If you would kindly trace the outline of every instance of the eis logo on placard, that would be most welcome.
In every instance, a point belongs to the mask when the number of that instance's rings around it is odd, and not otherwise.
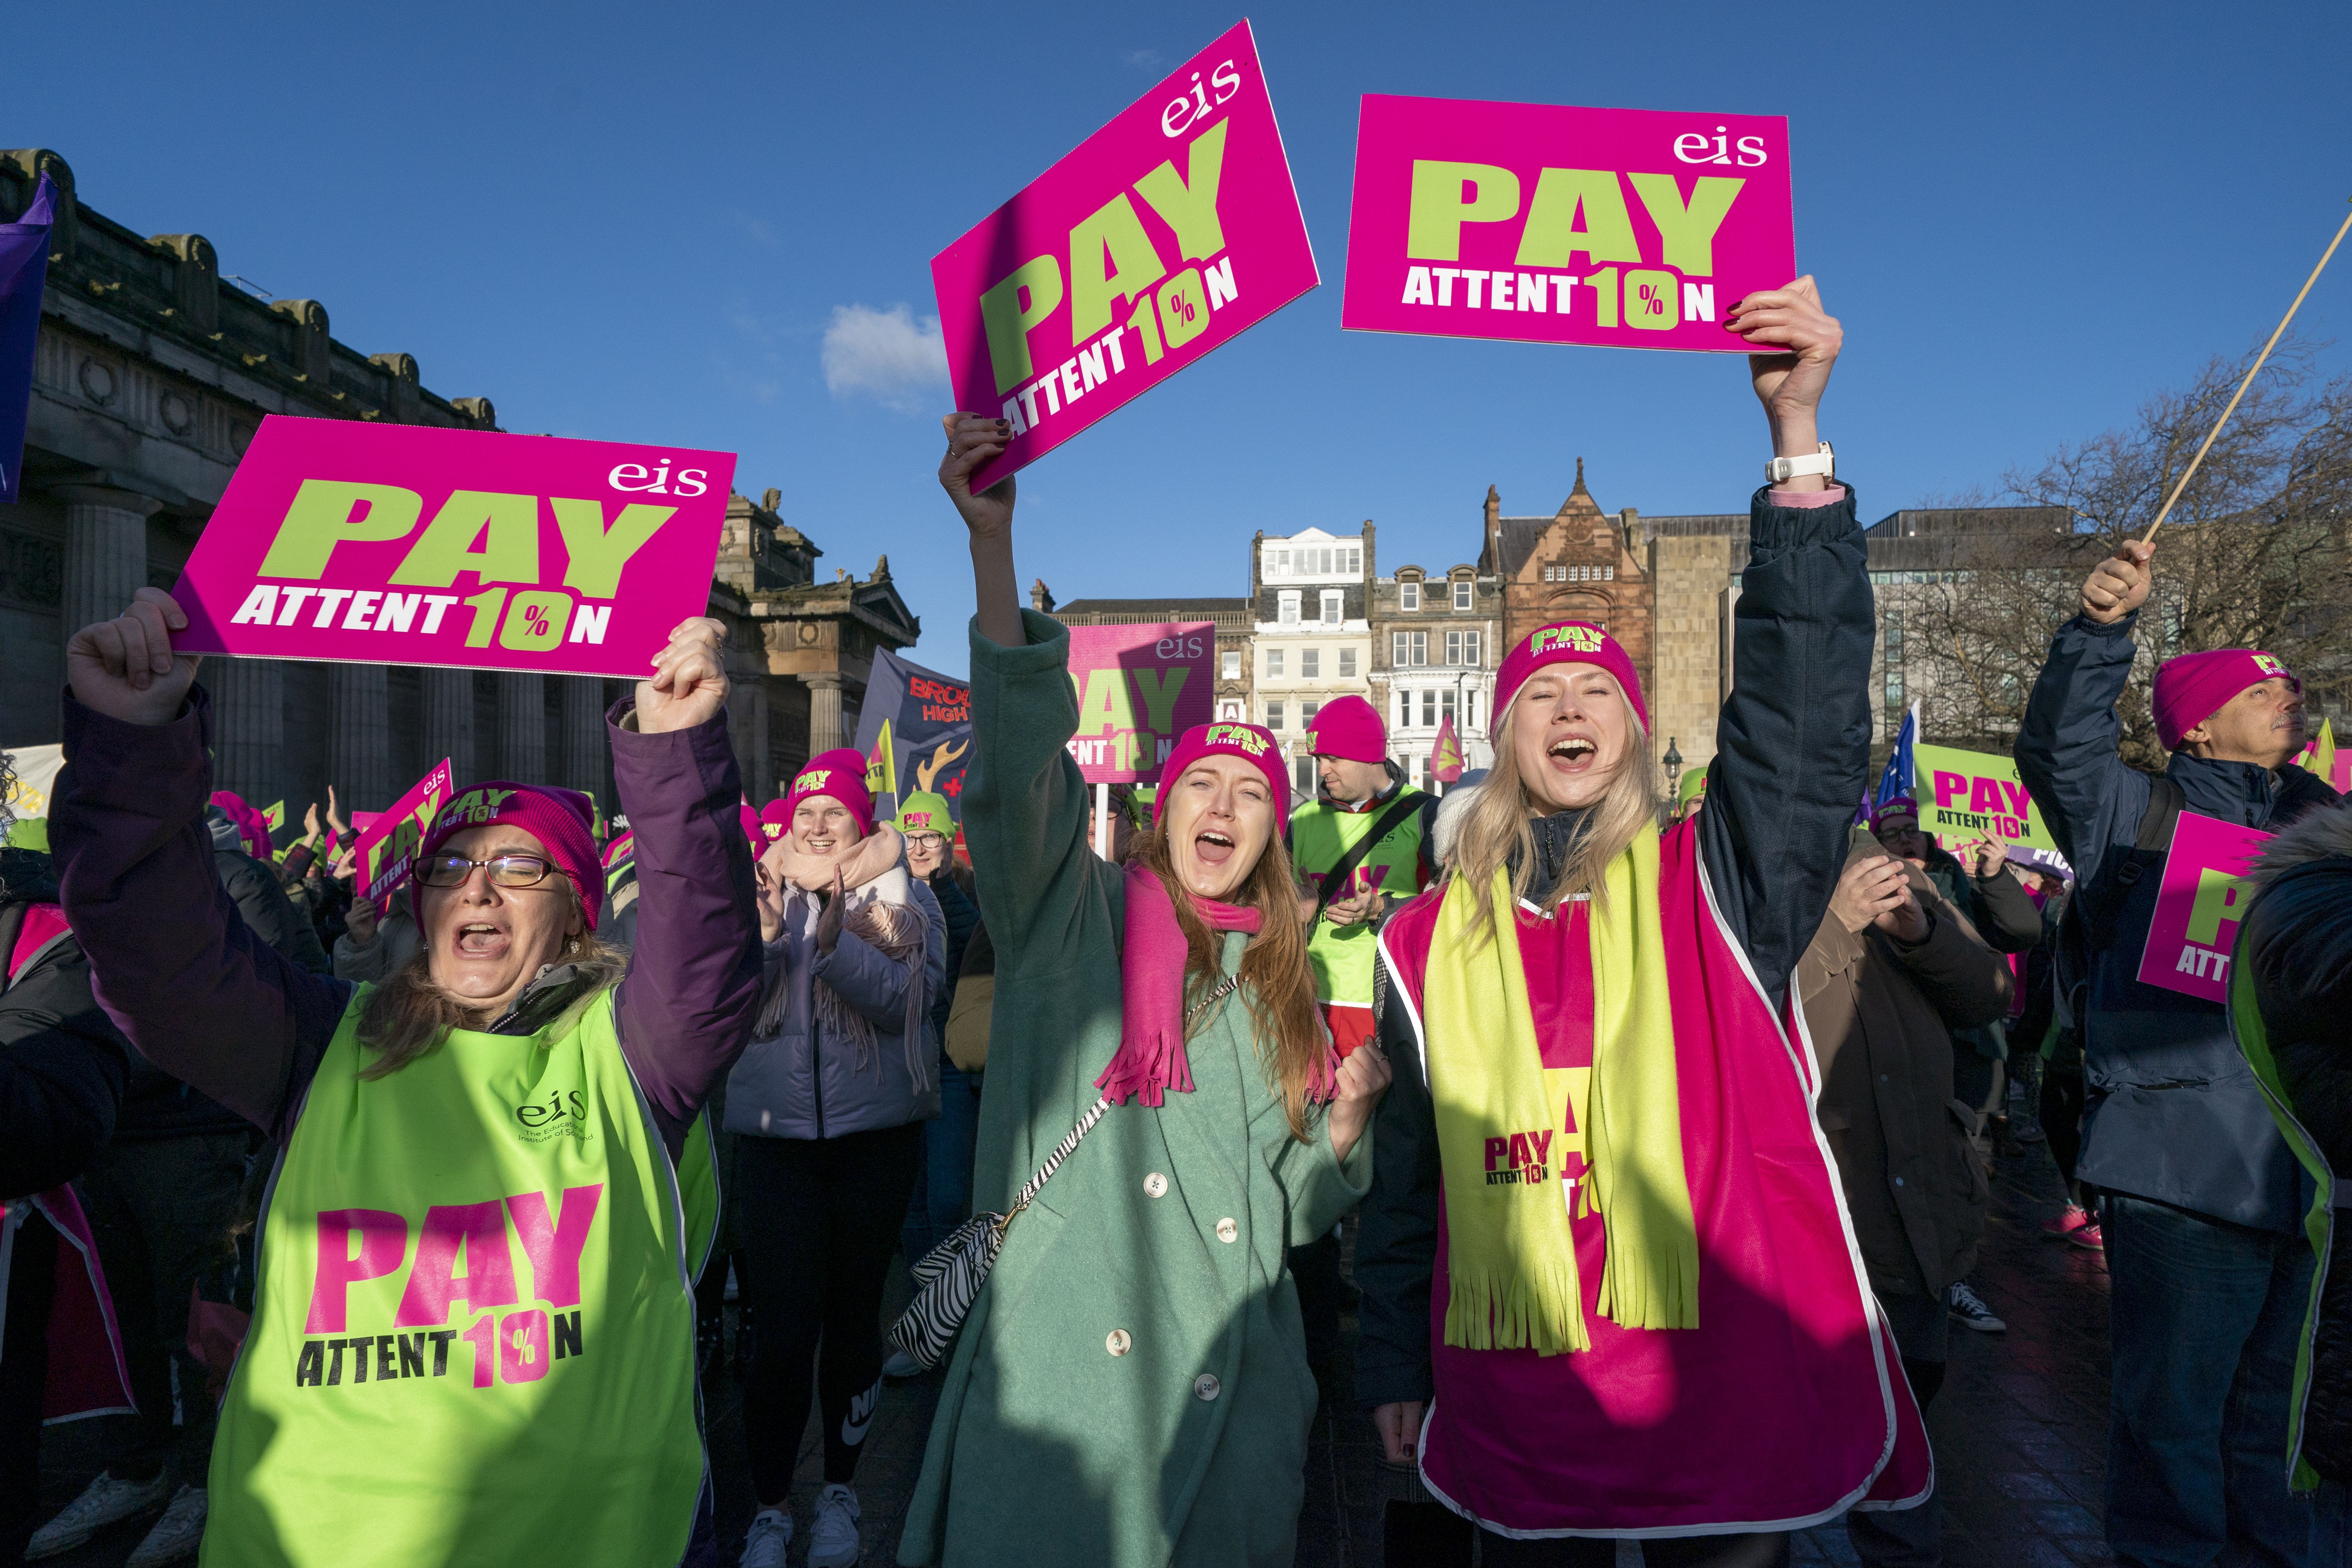
[[[567,1137],[585,1142],[591,1135],[587,1129],[588,1116],[583,1089],[551,1090],[544,1100],[529,1101],[514,1108],[513,1115],[520,1130],[518,1136],[525,1143],[541,1143],[555,1138]]]

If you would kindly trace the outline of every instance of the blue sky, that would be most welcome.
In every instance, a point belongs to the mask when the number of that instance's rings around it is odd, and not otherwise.
[[[1782,6],[1352,4],[1251,11],[1325,286],[1024,474],[1019,567],[1070,597],[1244,592],[1249,535],[1378,521],[1381,568],[1470,560],[1489,482],[1512,513],[1550,512],[1583,455],[1600,504],[1664,513],[1737,509],[1769,451],[1738,359],[1347,334],[1338,325],[1358,95],[1368,91],[1790,116],[1799,254],[1848,333],[1822,421],[1869,518],[1978,486],[2127,419],[2145,395],[2265,336],[2342,217],[2352,185],[2352,6]],[[334,333],[366,353],[409,351],[438,394],[492,396],[508,429],[734,449],[740,490],[782,488],[785,515],[856,574],[885,551],[926,632],[914,658],[961,673],[970,593],[960,526],[933,480],[945,381],[925,373],[930,256],[1244,13],[1163,6],[661,5],[124,6],[51,7],[14,62],[0,114],[8,145],[49,145],[71,162],[87,203],[142,232],[203,231],[228,272],[328,306]],[[2352,257],[2340,256],[2302,314],[2314,336],[2342,339],[2352,321]],[[837,348],[828,387],[826,331],[859,306]]]

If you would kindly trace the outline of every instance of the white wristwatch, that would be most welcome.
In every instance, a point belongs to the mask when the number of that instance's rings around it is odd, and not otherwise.
[[[1766,471],[1768,483],[1778,485],[1796,477],[1816,475],[1828,479],[1834,478],[1834,456],[1831,443],[1822,440],[1815,456],[1794,458],[1775,457],[1767,463]]]

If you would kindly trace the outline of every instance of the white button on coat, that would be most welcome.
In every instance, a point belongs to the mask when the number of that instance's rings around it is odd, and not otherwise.
[[[1214,1401],[1221,1393],[1221,1382],[1214,1374],[1203,1373],[1194,1380],[1193,1390],[1197,1397],[1203,1401]]]
[[[1106,1346],[1108,1352],[1114,1357],[1123,1356],[1129,1352],[1132,1342],[1130,1334],[1125,1330],[1114,1330],[1107,1336]]]
[[[1148,1195],[1155,1199],[1164,1196],[1168,1190],[1168,1180],[1164,1173],[1154,1172],[1148,1174],[1144,1180],[1143,1185]]]
[[[1216,1234],[1222,1242],[1229,1244],[1234,1243],[1238,1237],[1238,1225],[1233,1217],[1223,1217],[1217,1223],[1215,1228]]]

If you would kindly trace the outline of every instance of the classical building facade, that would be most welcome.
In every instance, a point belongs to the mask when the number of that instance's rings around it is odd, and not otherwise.
[[[199,234],[142,235],[81,204],[67,161],[47,149],[0,151],[0,216],[20,215],[45,171],[59,191],[29,406],[22,500],[0,512],[0,745],[57,741],[63,642],[79,626],[117,613],[140,585],[171,586],[266,414],[496,430],[497,416],[488,397],[446,397],[424,387],[416,360],[404,353],[363,353],[331,336],[327,309],[316,300],[271,300],[224,275],[213,246]],[[216,703],[216,782],[262,804],[283,797],[296,813],[333,784],[346,806],[378,810],[445,754],[461,777],[505,776],[561,783],[612,799],[602,714],[624,684],[598,679],[215,658],[202,677]],[[735,498],[710,606],[733,630],[729,658],[741,689],[731,709],[750,784],[761,796],[829,718],[846,734],[873,646],[904,646],[919,632],[880,566],[871,579],[814,583],[814,546],[764,509]]]
[[[1307,731],[1324,702],[1339,695],[1367,695],[1373,676],[1370,607],[1376,529],[1368,520],[1358,532],[1335,534],[1315,527],[1280,538],[1258,532],[1251,545],[1256,721],[1276,732],[1291,754],[1294,786],[1310,798],[1317,788]]]
[[[1502,579],[1480,563],[1462,563],[1439,571],[1408,563],[1372,583],[1373,671],[1370,696],[1388,726],[1391,755],[1417,787],[1429,784],[1429,762],[1444,722],[1453,721],[1468,768],[1486,768],[1492,761],[1487,737],[1495,670],[1499,661],[1506,613]]]

